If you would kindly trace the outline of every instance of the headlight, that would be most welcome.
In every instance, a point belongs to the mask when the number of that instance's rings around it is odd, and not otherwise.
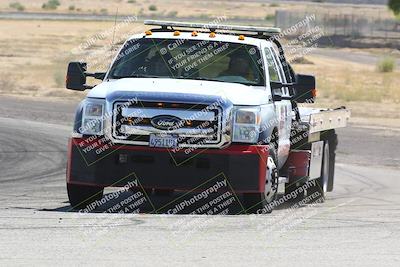
[[[261,118],[260,113],[260,108],[256,107],[257,108],[243,108],[239,107],[234,110],[233,134],[233,142],[257,143],[259,135],[259,130]]]
[[[103,108],[103,104],[101,103],[90,103],[90,102],[85,105],[85,115],[88,116],[93,116],[98,117],[102,116]]]
[[[252,111],[244,110],[240,110],[240,109],[236,111],[236,116],[235,123],[244,124],[255,124],[256,122],[256,117],[257,115]]]
[[[103,135],[103,122],[104,108],[105,104],[104,100],[91,99],[87,99],[84,104],[83,108],[81,128],[79,129],[81,134],[92,135]]]

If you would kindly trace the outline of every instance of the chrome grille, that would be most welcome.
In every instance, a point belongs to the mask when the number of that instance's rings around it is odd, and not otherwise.
[[[133,103],[126,107],[126,102],[121,102],[117,101],[113,103],[113,110],[116,111],[113,115],[112,126],[112,136],[115,143],[119,143],[141,145],[148,145],[150,134],[172,134],[178,136],[178,147],[220,147],[225,141],[222,137],[222,108],[213,106],[212,108],[205,104],[189,104],[162,102],[143,102]],[[171,116],[179,119],[179,126],[166,129],[157,129],[152,121],[152,119],[158,116]]]

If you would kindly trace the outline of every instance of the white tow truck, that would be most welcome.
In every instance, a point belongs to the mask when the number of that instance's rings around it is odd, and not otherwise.
[[[146,25],[155,27],[142,34],[133,35],[123,45],[106,73],[89,73],[85,62],[71,62],[68,67],[67,88],[74,90],[92,89],[77,108],[74,128],[68,151],[67,186],[70,203],[75,207],[84,207],[92,201],[102,199],[104,187],[113,186],[123,186],[130,181],[129,174],[133,173],[147,193],[170,193],[174,191],[200,191],[205,189],[210,178],[222,173],[235,193],[242,196],[243,205],[248,212],[257,212],[274,202],[277,197],[279,183],[285,183],[285,194],[297,193],[292,198],[300,199],[307,195],[318,193],[323,200],[326,193],[333,190],[336,141],[335,128],[345,127],[350,114],[345,108],[325,109],[298,107],[297,103],[313,103],[316,95],[316,85],[314,76],[296,74],[285,58],[282,46],[276,35],[281,31],[276,28],[202,24],[164,21],[145,21]],[[93,77],[103,81],[94,87],[86,85],[86,77]],[[307,190],[297,190],[306,184],[310,184]]]

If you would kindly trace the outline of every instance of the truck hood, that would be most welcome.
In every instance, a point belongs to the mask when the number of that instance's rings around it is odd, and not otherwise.
[[[261,105],[267,103],[269,98],[267,92],[264,87],[248,86],[236,83],[219,82],[211,81],[204,81],[184,79],[156,78],[125,78],[121,79],[107,81],[100,84],[95,87],[88,93],[88,97],[101,98],[106,98],[111,94],[117,92],[144,93],[148,92],[153,94],[158,92],[165,95],[169,93],[186,95],[190,94],[202,96],[212,96],[225,98],[235,105]]]

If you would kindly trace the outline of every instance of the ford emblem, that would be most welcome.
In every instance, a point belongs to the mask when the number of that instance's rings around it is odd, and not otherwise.
[[[181,119],[177,117],[169,115],[160,115],[153,117],[150,121],[153,126],[154,127],[158,129],[165,130],[172,130],[177,129],[181,127],[180,125]]]

